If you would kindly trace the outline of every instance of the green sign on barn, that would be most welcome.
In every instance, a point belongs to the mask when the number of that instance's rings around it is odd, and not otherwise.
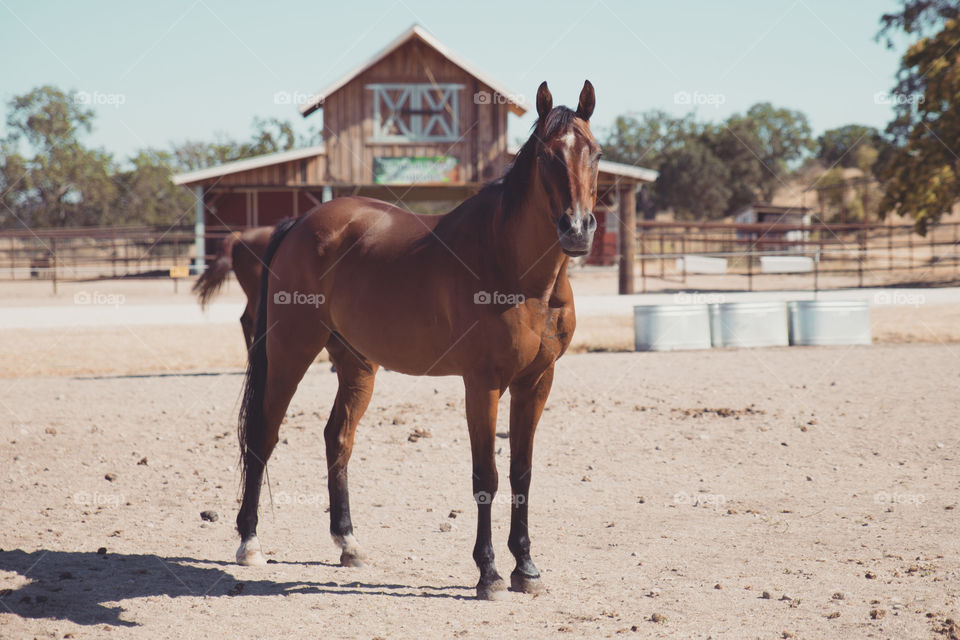
[[[374,158],[373,170],[375,184],[430,184],[451,182],[454,173],[457,167],[457,158],[450,156],[431,156],[429,157],[380,157]]]

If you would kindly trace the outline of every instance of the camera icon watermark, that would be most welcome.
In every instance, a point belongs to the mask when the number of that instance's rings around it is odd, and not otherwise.
[[[273,299],[274,303],[280,305],[307,305],[317,307],[325,304],[325,295],[320,293],[305,293],[297,291],[290,292],[284,291],[279,291],[274,294]]]
[[[125,295],[116,293],[107,293],[96,291],[80,291],[74,294],[74,304],[81,305],[97,305],[118,307],[125,303]]]
[[[520,505],[524,504],[526,500],[524,495],[515,495],[511,493],[499,493],[495,495],[484,491],[479,491],[474,494],[474,499],[478,505],[505,504],[515,505]]]
[[[726,295],[715,293],[683,292],[679,292],[674,295],[674,300],[676,304],[723,304],[726,300]]]
[[[479,291],[474,294],[473,300],[474,304],[491,305],[489,304],[500,305],[504,305],[517,306],[525,302],[525,295],[517,293],[504,293],[496,291],[492,292],[483,291]]]
[[[322,97],[315,94],[299,91],[288,91],[282,90],[273,93],[273,103],[279,105],[290,105],[301,106],[305,104],[318,102]]]
[[[721,494],[713,494],[700,492],[692,494],[683,491],[679,491],[673,495],[673,502],[678,505],[707,506],[715,508],[719,508],[726,504],[727,500],[725,496]]]
[[[907,105],[916,105],[924,103],[925,99],[924,95],[920,93],[905,94],[903,93],[890,93],[881,91],[875,93],[873,97],[874,103],[880,105],[898,106]]]
[[[505,94],[495,91],[491,92],[485,91],[479,91],[473,94],[473,100],[476,105],[499,104],[510,104],[508,103],[523,104],[525,101],[524,96],[520,94]]]
[[[914,293],[899,291],[880,291],[875,294],[873,300],[873,305],[884,306],[894,305],[899,306],[910,306],[918,308],[926,303],[926,295],[919,293]]]
[[[719,93],[713,93],[698,91],[678,91],[673,96],[674,103],[678,105],[699,106],[710,106],[718,108],[727,102],[725,94]]]
[[[72,497],[74,504],[87,506],[108,507],[116,507],[125,502],[124,496],[120,494],[111,494],[107,493],[80,491],[75,493]]]
[[[73,94],[73,100],[76,104],[86,106],[111,106],[118,108],[126,103],[126,95],[122,93],[114,93],[95,91],[91,92],[85,91],[80,91]]]
[[[924,494],[898,493],[889,493],[881,490],[874,495],[874,502],[878,504],[914,505],[916,507],[921,506],[926,500]]]

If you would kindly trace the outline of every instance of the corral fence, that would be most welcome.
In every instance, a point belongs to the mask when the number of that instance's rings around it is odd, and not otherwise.
[[[644,293],[657,280],[686,287],[695,283],[698,288],[731,288],[753,290],[757,288],[829,288],[903,285],[912,284],[923,286],[956,281],[960,276],[960,223],[944,223],[931,227],[925,236],[916,235],[912,224],[834,224],[816,223],[805,225],[640,221],[638,225],[637,244],[638,273]]]
[[[74,281],[110,278],[165,276],[188,270],[192,260],[194,240],[194,227],[177,227],[119,226],[115,227],[82,227],[47,229],[28,229],[0,231],[0,279],[7,280],[41,279],[51,281],[55,291],[57,281]]]
[[[686,288],[822,288],[953,282],[960,279],[960,223],[940,223],[920,237],[909,224],[834,224],[788,225],[639,221],[637,239],[637,272],[643,291],[656,284]],[[0,231],[0,280],[42,279],[56,282],[129,277],[170,277],[173,273],[186,274],[195,260],[194,227],[119,226]],[[230,229],[207,228],[207,260]]]

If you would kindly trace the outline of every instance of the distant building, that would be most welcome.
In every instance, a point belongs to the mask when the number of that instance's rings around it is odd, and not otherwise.
[[[216,238],[204,242],[207,233],[276,223],[280,218],[309,214],[327,200],[343,195],[364,195],[403,205],[413,203],[456,203],[472,196],[487,182],[500,176],[516,152],[508,147],[507,114],[523,115],[528,109],[525,97],[510,91],[455,54],[416,24],[364,63],[298,106],[303,117],[323,109],[323,140],[321,145],[250,158],[175,176],[175,183],[193,189],[197,199],[196,230],[199,256],[213,254]],[[611,264],[617,256],[617,214],[624,190],[636,190],[657,178],[656,171],[602,160],[599,167],[598,226],[590,262]],[[278,95],[274,99],[294,102],[290,96]]]
[[[809,230],[799,229],[785,229],[781,227],[805,227],[811,224],[812,217],[810,207],[781,206],[764,203],[754,203],[745,206],[733,214],[733,220],[735,224],[767,225],[770,229],[738,230],[737,234],[738,238],[757,240],[758,248],[788,248],[792,243],[808,240],[810,235]],[[778,241],[785,241],[784,245],[778,245]]]

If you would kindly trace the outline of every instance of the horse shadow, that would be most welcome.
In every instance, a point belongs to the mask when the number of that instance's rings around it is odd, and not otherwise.
[[[121,627],[137,627],[140,623],[122,618],[125,608],[117,604],[129,599],[161,596],[176,597],[236,597],[304,594],[466,599],[472,599],[473,589],[465,586],[422,586],[352,582],[275,581],[268,579],[253,580],[239,579],[223,569],[230,563],[182,557],[165,557],[149,554],[124,554],[43,550],[28,552],[20,550],[0,551],[0,571],[15,573],[29,581],[17,588],[0,588],[0,613],[10,613],[26,619],[50,619],[67,620],[80,625],[106,624]],[[313,562],[288,562],[279,564],[339,566]]]

